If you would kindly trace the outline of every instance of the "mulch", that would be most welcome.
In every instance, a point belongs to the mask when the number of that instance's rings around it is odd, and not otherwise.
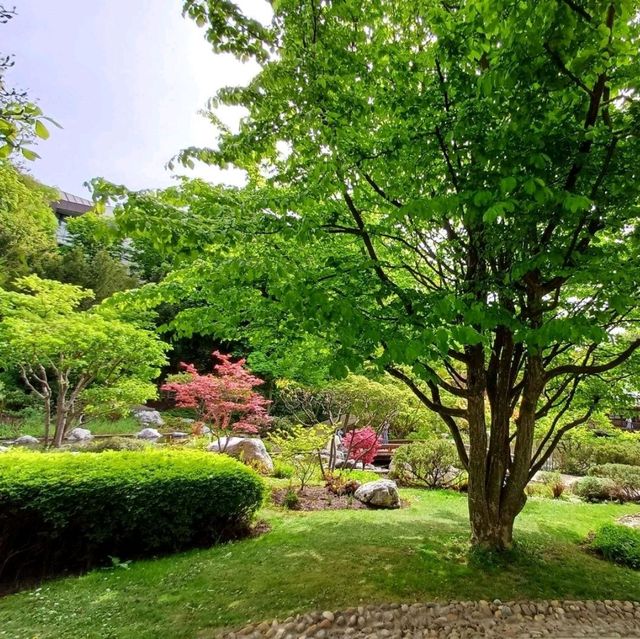
[[[348,495],[338,496],[332,493],[324,486],[307,486],[302,493],[298,491],[299,503],[297,510],[304,511],[334,510],[349,509],[367,509],[368,507],[353,497]],[[277,488],[272,491],[272,503],[283,507],[285,496],[289,490],[288,488]]]

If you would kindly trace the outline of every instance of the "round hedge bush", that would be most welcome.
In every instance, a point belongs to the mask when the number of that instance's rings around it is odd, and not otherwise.
[[[197,546],[204,546],[240,535],[247,527],[264,496],[264,484],[256,472],[229,457],[200,451],[151,449],[142,451],[111,451],[93,454],[63,453],[11,452],[0,455],[0,557],[9,558],[0,568],[0,582],[5,584],[65,570],[85,569],[104,562],[112,555],[122,559],[171,552]]]

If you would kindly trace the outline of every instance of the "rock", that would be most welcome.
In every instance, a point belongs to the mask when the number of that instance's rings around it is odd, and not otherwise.
[[[366,483],[359,487],[354,494],[355,498],[367,505],[382,508],[397,508],[401,505],[396,483],[394,481],[386,479],[381,479],[375,481]]]
[[[164,421],[158,411],[156,410],[144,408],[139,408],[132,411],[133,415],[143,427],[153,426],[155,427],[164,425]]]
[[[140,439],[154,440],[159,438],[162,436],[160,432],[153,428],[145,428],[138,432],[136,436],[139,440]]]
[[[250,464],[256,463],[262,466],[265,472],[273,472],[273,462],[266,449],[263,442],[259,438],[222,437],[219,442],[216,440],[206,448],[212,452],[223,452],[244,462]]]
[[[13,443],[18,446],[34,446],[40,443],[37,438],[30,435],[24,435],[17,438]]]
[[[188,434],[184,432],[178,431],[177,431],[170,433],[170,437],[174,439],[178,439],[187,438]]]
[[[90,430],[78,427],[73,429],[67,434],[66,438],[67,440],[79,442],[92,440],[93,436]]]
[[[0,453],[8,452],[9,450],[9,448],[4,446],[0,446]]]

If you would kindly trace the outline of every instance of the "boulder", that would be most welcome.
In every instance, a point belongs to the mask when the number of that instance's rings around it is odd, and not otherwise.
[[[380,508],[400,508],[400,500],[396,483],[387,479],[381,479],[375,481],[366,483],[360,486],[356,491],[354,495],[356,499],[367,505]]]
[[[0,453],[8,452],[10,450],[9,448],[4,446],[0,446]]]
[[[39,444],[41,442],[37,438],[30,435],[24,435],[17,438],[13,443],[18,446],[34,446]]]
[[[134,409],[132,412],[135,417],[143,427],[156,427],[161,426],[165,423],[159,412],[156,410],[144,408]]]
[[[213,452],[222,452],[239,459],[245,463],[250,464],[255,463],[261,465],[265,472],[273,472],[273,462],[266,449],[263,442],[259,438],[222,437],[219,444],[216,440],[206,448]]]
[[[78,427],[73,429],[67,434],[66,439],[72,441],[79,442],[92,440],[93,436],[90,430]]]
[[[187,438],[189,435],[187,433],[179,431],[175,431],[171,433],[168,436],[174,439],[180,439]]]
[[[152,428],[145,428],[138,432],[136,436],[139,439],[154,440],[159,438],[163,435],[156,429]]]

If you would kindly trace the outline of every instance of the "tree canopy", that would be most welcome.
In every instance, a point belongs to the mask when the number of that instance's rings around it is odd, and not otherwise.
[[[256,344],[318,340],[331,352],[332,373],[340,375],[369,362],[404,382],[427,407],[437,412],[452,433],[462,465],[469,469],[469,500],[474,541],[501,549],[511,544],[513,521],[525,503],[524,486],[568,430],[586,421],[602,397],[594,378],[607,383],[609,373],[632,358],[638,346],[638,259],[640,75],[638,3],[631,1],[571,0],[464,0],[460,2],[351,0],[301,3],[296,0],[274,1],[272,25],[258,26],[231,2],[188,0],[184,10],[204,26],[213,48],[256,58],[262,70],[248,86],[223,88],[210,105],[219,136],[215,148],[186,148],[176,160],[232,165],[246,170],[247,187],[232,190],[186,182],[172,192],[179,198],[198,192],[185,208],[153,194],[133,194],[118,214],[131,233],[162,243],[179,234],[176,268],[160,286],[145,292],[191,299],[192,307],[180,320],[197,330],[207,325],[221,334],[241,334]],[[237,133],[223,126],[215,112],[217,105],[243,106],[248,112]],[[536,421],[554,415],[545,434],[534,444]],[[583,410],[571,420],[563,419],[578,396]]]

